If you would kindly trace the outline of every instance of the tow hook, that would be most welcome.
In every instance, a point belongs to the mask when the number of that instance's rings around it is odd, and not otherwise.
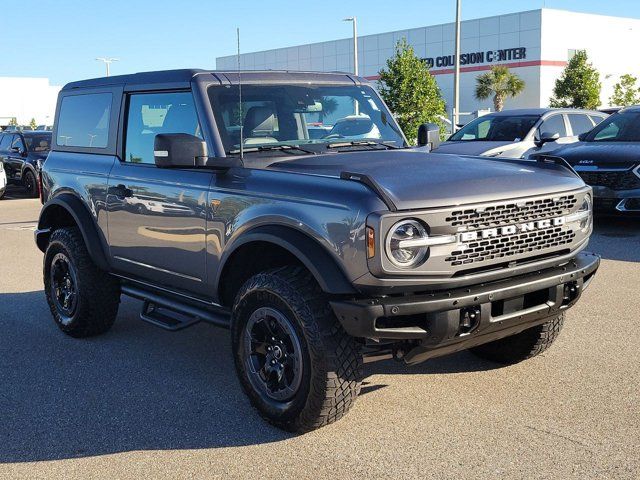
[[[460,320],[458,336],[462,336],[467,335],[477,328],[480,322],[481,312],[479,306],[473,306],[460,309]]]
[[[573,302],[579,295],[579,287],[577,281],[568,282],[564,285],[563,298],[563,305],[567,305]]]

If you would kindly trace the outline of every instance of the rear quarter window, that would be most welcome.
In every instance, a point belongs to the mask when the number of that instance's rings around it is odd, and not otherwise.
[[[96,93],[94,94],[86,94],[66,96],[62,99],[58,121],[56,140],[57,146],[70,147],[99,148],[106,148],[109,142],[109,129],[111,113],[112,93]]]

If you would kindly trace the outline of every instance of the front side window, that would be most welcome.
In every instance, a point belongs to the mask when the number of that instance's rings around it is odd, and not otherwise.
[[[125,142],[125,161],[133,163],[154,164],[154,143],[156,134],[185,133],[203,138],[191,92],[173,92],[171,93],[143,94],[134,94],[129,97]]]
[[[56,142],[58,146],[93,148],[106,148],[109,141],[109,131],[112,97],[112,93],[99,93],[65,96],[62,100],[58,122]]]
[[[14,137],[10,148],[13,149],[11,150],[16,149],[21,152],[25,151],[24,143],[20,135],[14,135]]]
[[[449,140],[452,141],[499,141],[518,142],[524,139],[539,119],[540,115],[516,115],[512,116],[502,115],[491,115],[477,118],[452,135]]]
[[[586,141],[591,141],[596,142],[600,141],[619,142],[640,142],[640,113],[636,112],[626,112],[622,111],[607,118],[593,129],[587,136]]]
[[[226,153],[231,155],[239,153],[241,141],[247,151],[257,150],[261,147],[286,145],[291,146],[310,146],[316,150],[341,142],[364,142],[368,141],[400,147],[405,146],[405,141],[394,119],[372,89],[368,86],[304,85],[258,85],[248,84],[242,86],[242,103],[238,86],[217,86],[209,88],[209,98]]]
[[[563,115],[557,114],[545,119],[542,124],[539,128],[540,138],[557,138],[566,137],[567,133],[566,126],[564,120]]]

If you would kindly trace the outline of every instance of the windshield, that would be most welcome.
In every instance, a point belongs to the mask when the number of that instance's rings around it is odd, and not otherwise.
[[[587,136],[585,140],[591,142],[640,142],[640,113],[636,112],[626,112],[622,111],[607,118],[594,128]]]
[[[239,90],[237,85],[220,87],[216,86],[209,88],[209,95],[217,125],[227,155],[239,153],[241,128],[243,136],[243,148],[248,152],[267,152],[278,146],[311,147],[318,145],[314,150],[341,142],[373,142],[399,147],[405,147],[404,139],[395,121],[372,89],[367,86],[249,85],[248,85],[242,85],[242,105],[239,104]]]
[[[450,141],[500,141],[517,142],[523,140],[539,119],[539,115],[496,116],[492,115],[487,115],[476,119],[465,126],[449,138]]]
[[[28,150],[32,152],[48,152],[50,149],[51,135],[46,134],[38,135],[27,135],[25,134],[24,138]]]

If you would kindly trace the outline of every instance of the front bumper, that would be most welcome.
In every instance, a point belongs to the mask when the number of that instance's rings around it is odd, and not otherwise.
[[[592,186],[594,197],[594,209],[596,213],[640,213],[640,189],[620,190],[616,190],[603,186]]]
[[[379,340],[420,340],[420,345],[409,352],[404,359],[407,363],[418,363],[426,359],[450,353],[508,336],[544,322],[549,317],[555,315],[573,306],[590,282],[600,263],[600,256],[588,253],[580,253],[564,265],[513,277],[499,281],[445,291],[410,295],[340,301],[332,301],[331,305],[346,332],[355,337]]]

